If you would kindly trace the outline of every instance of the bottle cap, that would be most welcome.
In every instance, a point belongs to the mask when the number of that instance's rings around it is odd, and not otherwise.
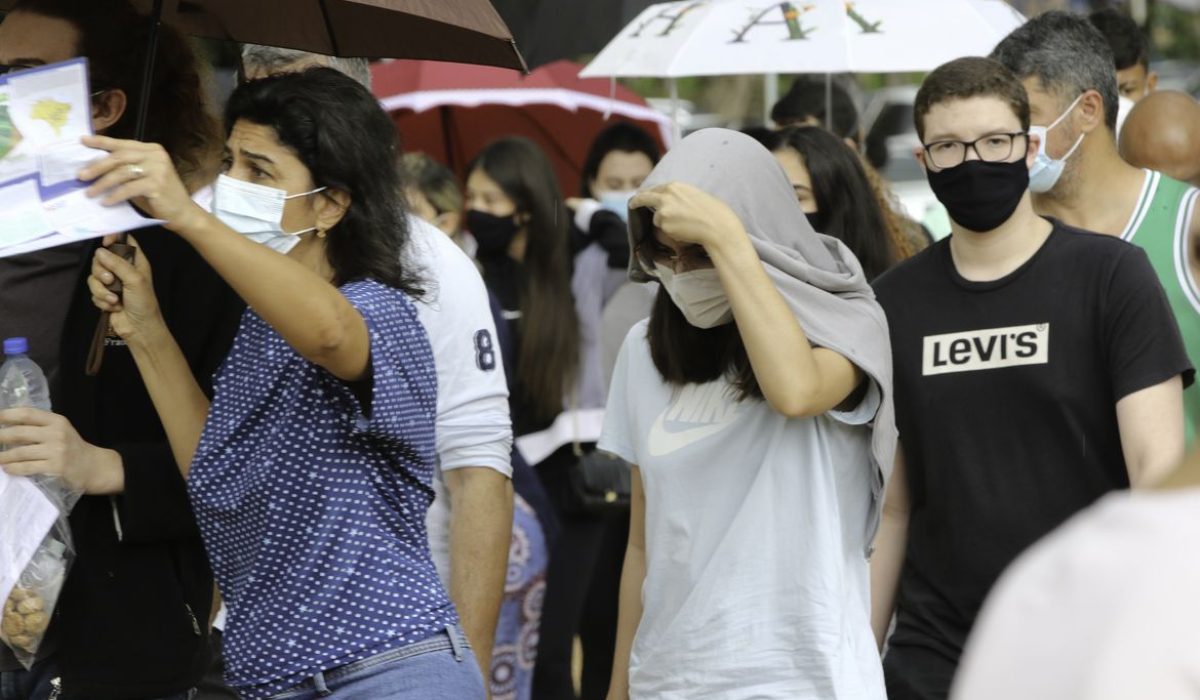
[[[28,341],[24,336],[5,339],[3,343],[3,350],[5,355],[27,354],[28,350]]]

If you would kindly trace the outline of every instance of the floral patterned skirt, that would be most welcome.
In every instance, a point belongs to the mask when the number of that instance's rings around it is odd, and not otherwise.
[[[493,700],[529,700],[531,692],[549,555],[542,527],[534,511],[520,495],[514,495],[514,518],[504,597],[498,622],[491,666],[490,684]]]

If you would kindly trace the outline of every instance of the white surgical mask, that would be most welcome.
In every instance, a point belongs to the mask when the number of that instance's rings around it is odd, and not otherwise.
[[[673,302],[680,310],[691,325],[706,329],[729,323],[733,318],[731,305],[719,278],[719,273],[715,268],[695,270],[676,274],[673,269],[660,263],[655,263],[658,279],[669,295]]]
[[[1065,167],[1066,162],[1082,142],[1085,135],[1081,133],[1074,144],[1064,156],[1058,159],[1051,158],[1047,153],[1048,132],[1060,124],[1072,111],[1082,98],[1082,93],[1058,118],[1048,126],[1030,126],[1030,134],[1037,134],[1040,138],[1040,144],[1034,163],[1030,169],[1030,177],[1029,190],[1035,193],[1044,193],[1052,190],[1060,178]]]
[[[598,194],[598,200],[602,208],[614,212],[627,224],[629,216],[629,203],[632,198],[636,194],[636,190],[626,190],[622,191],[611,191]]]
[[[1116,128],[1116,134],[1119,142],[1124,122],[1128,115],[1135,105],[1134,101],[1121,95],[1118,99],[1118,114]]]
[[[321,192],[327,188],[321,187],[307,192],[290,195],[280,189],[246,182],[221,174],[214,187],[213,214],[226,225],[250,239],[285,255],[299,243],[301,235],[314,231],[315,227],[293,232],[284,232],[281,223],[286,200]]]

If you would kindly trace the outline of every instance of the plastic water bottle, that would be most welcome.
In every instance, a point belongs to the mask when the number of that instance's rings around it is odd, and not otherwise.
[[[52,410],[47,379],[41,369],[28,355],[28,343],[26,337],[4,339],[3,346],[5,361],[0,367],[0,408],[32,407],[47,411]]]

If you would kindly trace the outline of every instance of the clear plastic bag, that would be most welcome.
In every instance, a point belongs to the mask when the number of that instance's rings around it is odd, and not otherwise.
[[[80,494],[68,488],[58,479],[41,477],[32,479],[38,487],[59,510],[59,516],[45,537],[0,609],[0,641],[11,649],[19,662],[27,669],[31,668],[36,660],[75,554],[68,517]]]

